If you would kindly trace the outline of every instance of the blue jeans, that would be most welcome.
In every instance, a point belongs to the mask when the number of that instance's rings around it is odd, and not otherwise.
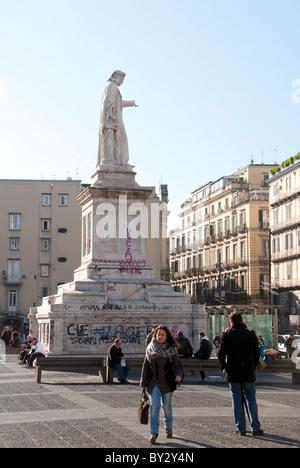
[[[159,432],[159,419],[160,409],[162,406],[163,411],[165,426],[165,430],[172,430],[173,423],[172,408],[172,402],[173,392],[167,393],[162,394],[161,389],[159,384],[155,384],[154,390],[150,395],[150,403],[151,425],[151,434],[155,433],[158,434]]]
[[[238,431],[242,432],[246,432],[246,423],[244,409],[243,405],[242,392],[244,394],[249,415],[252,432],[260,431],[260,423],[258,419],[258,409],[256,401],[256,391],[254,383],[238,383],[229,383],[232,398],[235,421]]]
[[[130,367],[126,362],[126,367],[123,367],[119,364],[112,365],[114,366],[113,367],[118,373],[118,379],[120,382],[124,380],[126,380],[128,374],[130,369]]]

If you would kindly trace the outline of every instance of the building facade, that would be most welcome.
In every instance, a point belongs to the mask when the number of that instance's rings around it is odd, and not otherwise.
[[[170,234],[170,242],[171,279],[175,290],[189,293],[195,301],[209,305],[224,304],[268,304],[269,260],[269,199],[268,184],[269,172],[272,166],[251,164],[231,175],[206,184],[191,193],[191,197],[183,204],[180,216],[181,227]]]
[[[283,332],[287,330],[300,328],[300,152],[295,158],[291,158],[275,169],[269,181],[270,191],[270,220],[271,242],[271,283],[272,303],[280,305],[280,325]]]

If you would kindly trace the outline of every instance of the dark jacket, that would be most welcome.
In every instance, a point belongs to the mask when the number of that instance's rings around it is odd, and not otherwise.
[[[169,393],[175,391],[177,386],[175,382],[176,375],[183,378],[182,368],[179,363],[178,356],[176,353],[174,356],[167,358],[163,357],[159,357],[150,361],[145,358],[143,365],[140,386],[143,387],[147,387],[147,391],[151,394],[153,391],[156,383],[159,382],[161,389],[162,394]]]
[[[11,334],[5,330],[2,334],[1,337],[1,338],[4,342],[6,346],[8,346],[10,341]]]
[[[226,370],[228,374],[228,382],[254,382],[256,379],[255,369],[258,363],[260,355],[258,341],[254,332],[247,329],[243,323],[236,323],[229,332],[224,332],[222,339],[218,357],[221,368]]]
[[[191,357],[193,354],[193,348],[188,338],[180,334],[176,337],[175,338],[176,343],[177,341],[178,347],[178,354],[183,356],[186,358]]]
[[[120,364],[121,362],[121,357],[123,357],[124,356],[122,352],[121,348],[118,348],[115,344],[111,346],[108,351],[107,358],[109,367],[113,367],[116,364]]]
[[[205,360],[209,359],[212,351],[212,347],[210,341],[206,338],[202,338],[202,339],[200,342],[200,347],[198,351],[194,354],[194,357],[200,359]]]

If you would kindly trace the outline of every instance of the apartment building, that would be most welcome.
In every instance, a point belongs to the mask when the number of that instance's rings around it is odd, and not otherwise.
[[[0,233],[0,271],[1,275],[0,290],[0,329],[7,325],[12,329],[16,329],[23,334],[27,332],[28,321],[27,317],[30,307],[40,305],[42,298],[56,292],[58,285],[72,280],[74,269],[80,265],[81,225],[81,210],[76,198],[83,188],[80,182],[69,179],[64,181],[52,180],[0,180],[0,214],[1,218]]]
[[[280,305],[280,324],[283,331],[293,328],[300,328],[300,152],[297,156],[290,158],[272,171],[273,175],[269,179],[270,193],[270,220],[271,242],[271,283],[272,303]]]
[[[225,176],[215,181],[207,183],[192,192],[190,197],[182,206],[180,215],[181,227],[170,234],[171,279],[174,290],[189,293],[195,301],[209,305],[224,304],[268,304],[269,260],[269,199],[268,186],[269,170],[274,166],[251,164],[229,176]]]

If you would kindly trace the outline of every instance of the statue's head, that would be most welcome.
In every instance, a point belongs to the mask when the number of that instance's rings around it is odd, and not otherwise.
[[[111,75],[108,81],[114,81],[117,85],[121,85],[125,79],[126,73],[123,72],[119,70],[115,70]]]

